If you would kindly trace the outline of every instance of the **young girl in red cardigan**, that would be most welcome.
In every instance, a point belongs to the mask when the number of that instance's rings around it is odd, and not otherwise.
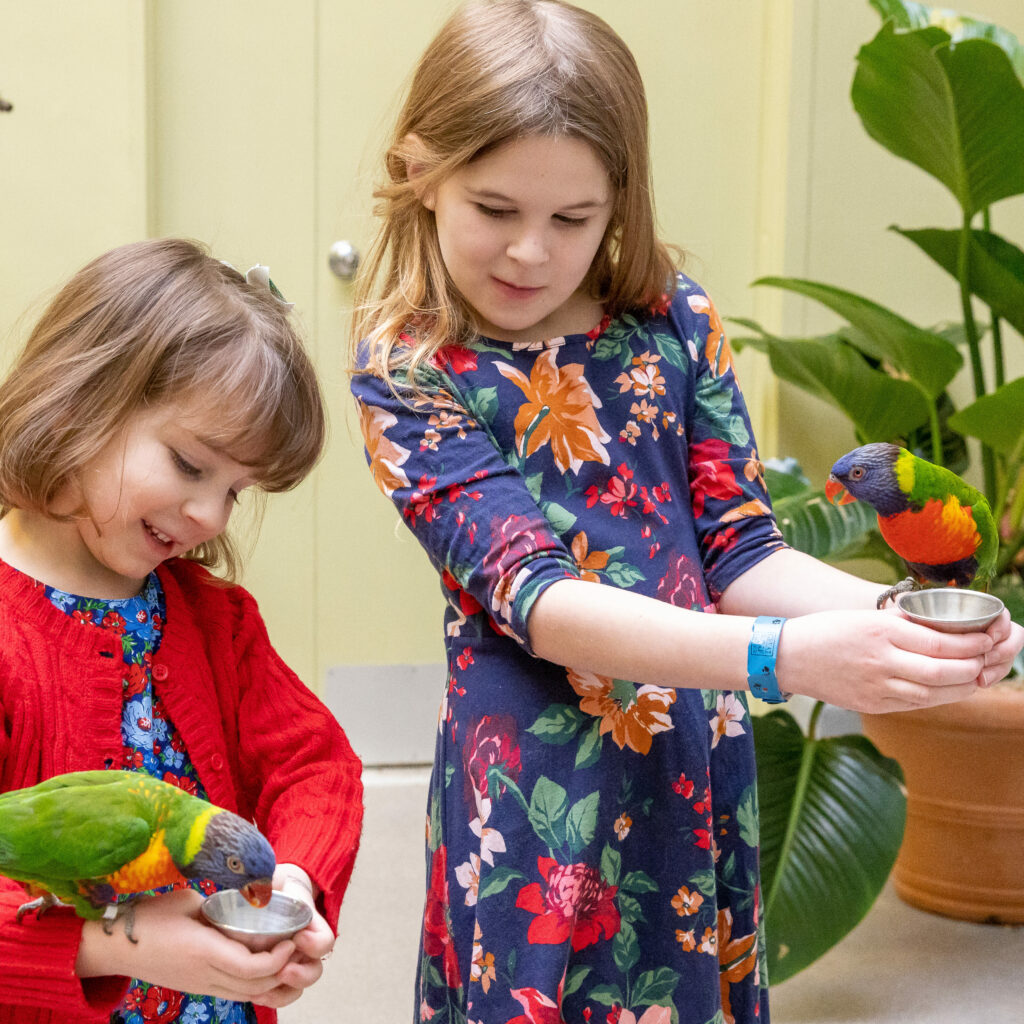
[[[300,483],[320,455],[326,426],[318,384],[284,302],[262,267],[243,275],[188,241],[165,239],[124,246],[96,259],[72,278],[45,311],[0,393],[0,791],[28,787],[59,773],[100,768],[137,770],[164,779],[255,821],[276,850],[274,885],[314,906],[313,924],[268,952],[254,953],[199,921],[200,892],[187,888],[138,901],[132,943],[119,925],[111,935],[64,907],[15,919],[26,893],[20,884],[0,877],[0,1023],[189,1021],[198,1024],[265,1024],[318,979],[334,941],[340,903],[352,870],[362,815],[360,765],[335,719],[275,654],[253,598],[206,568],[220,566],[229,580],[237,559],[224,531],[242,490],[284,491]]]

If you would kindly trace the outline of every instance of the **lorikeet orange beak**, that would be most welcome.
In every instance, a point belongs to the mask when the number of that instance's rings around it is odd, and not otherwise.
[[[272,895],[272,885],[270,879],[259,879],[244,885],[240,890],[241,894],[250,905],[260,908],[264,907],[270,902]]]
[[[833,477],[831,477],[826,481],[825,488],[826,496],[831,503],[838,505],[842,505],[854,502],[856,498],[846,490],[842,483]]]

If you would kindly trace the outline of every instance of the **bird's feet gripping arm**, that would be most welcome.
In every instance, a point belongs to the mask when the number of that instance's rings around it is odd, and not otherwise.
[[[111,935],[116,921],[119,917],[123,918],[125,934],[128,940],[135,945],[138,941],[133,935],[134,930],[135,908],[133,902],[118,904],[108,904],[103,913],[103,930],[106,935]]]
[[[908,593],[920,589],[920,585],[911,577],[907,577],[881,593],[877,599],[876,604],[877,609],[882,609],[887,601],[891,599],[895,600],[898,595],[902,593]]]
[[[49,893],[48,892],[19,906],[16,912],[16,920],[20,923],[25,915],[34,911],[36,914],[37,918],[41,917],[46,911],[55,906],[63,906],[62,901],[55,896]]]

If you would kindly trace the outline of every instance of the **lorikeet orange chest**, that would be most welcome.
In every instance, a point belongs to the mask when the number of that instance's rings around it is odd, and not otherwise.
[[[932,464],[895,445],[880,443],[865,445],[846,454],[834,464],[825,490],[830,500],[840,504],[859,499],[875,509],[883,538],[919,580],[945,585],[968,586],[977,578],[988,579],[994,569],[998,540],[994,519],[984,495],[950,471]]]

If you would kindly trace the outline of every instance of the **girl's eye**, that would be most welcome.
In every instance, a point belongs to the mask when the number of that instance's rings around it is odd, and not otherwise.
[[[170,449],[173,461],[177,468],[185,475],[194,479],[201,476],[201,470],[189,462],[176,450]]]
[[[575,227],[581,227],[587,223],[587,218],[576,218],[564,215],[555,215],[555,219],[566,226]]]
[[[480,203],[476,203],[477,209],[486,216],[494,218],[500,218],[512,213],[514,211],[506,209],[490,207]]]

